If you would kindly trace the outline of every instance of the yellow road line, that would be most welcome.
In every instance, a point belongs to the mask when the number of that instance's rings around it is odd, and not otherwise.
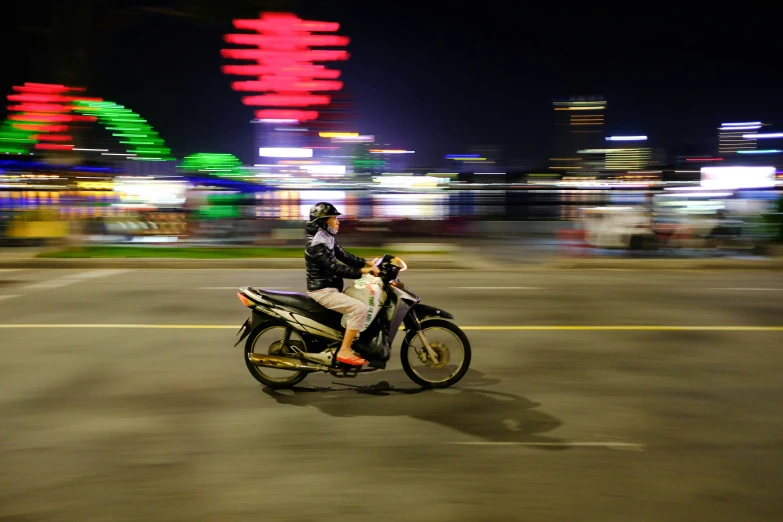
[[[70,328],[93,329],[232,329],[239,330],[241,325],[232,326],[226,325],[209,325],[187,324],[0,324],[0,328],[17,328],[21,329],[28,328]]]
[[[575,326],[557,325],[551,326],[466,326],[461,328],[467,331],[471,330],[496,331],[783,331],[783,326],[681,326],[659,325],[579,325]]]
[[[464,331],[723,331],[746,332],[783,332],[783,326],[687,326],[653,325],[543,325],[520,326],[509,325],[505,326],[461,326]],[[0,329],[32,329],[36,328],[57,329],[75,328],[80,329],[221,329],[231,329],[238,330],[241,325],[211,325],[189,324],[0,324]]]
[[[230,329],[239,330],[241,325],[211,325],[189,324],[0,324],[0,329],[29,329],[37,328],[52,329]]]

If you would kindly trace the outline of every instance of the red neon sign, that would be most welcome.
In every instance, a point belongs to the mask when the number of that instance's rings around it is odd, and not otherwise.
[[[79,90],[76,88],[72,88],[61,85],[31,83],[27,82],[24,86],[16,86],[12,88],[15,90],[21,92],[39,92],[48,93],[65,92],[71,90]]]
[[[313,95],[288,95],[266,94],[264,95],[243,97],[242,100],[245,105],[254,106],[292,107],[308,107],[314,105],[328,105],[330,98],[329,96]]]
[[[237,91],[248,91],[252,92],[263,91],[276,91],[307,92],[329,90],[338,90],[342,88],[343,83],[339,81],[324,80],[322,81],[299,81],[295,78],[281,78],[283,77],[272,80],[262,81],[244,81],[232,83],[232,88]]]
[[[37,134],[33,136],[33,139],[41,141],[66,142],[72,141],[73,139],[72,135],[54,134]]]
[[[21,103],[23,104],[9,106],[7,110],[21,112],[32,112],[55,113],[63,113],[70,110],[70,105],[53,104],[43,103]]]
[[[252,45],[269,48],[279,48],[283,49],[297,45],[338,47],[347,46],[350,40],[346,37],[329,35],[313,35],[309,34],[302,36],[273,36],[261,34],[256,35],[250,34],[230,34],[225,37],[226,42],[239,45]]]
[[[295,15],[291,13],[262,13],[261,19],[252,20],[235,20],[234,24],[237,29],[241,29],[254,30],[258,32],[273,32],[284,28],[289,31],[310,32],[334,32],[339,30],[339,24],[332,22],[325,22],[305,21],[300,19]]]
[[[9,116],[9,119],[16,121],[31,122],[69,122],[73,121],[73,117],[66,114],[47,114],[25,113],[20,114],[16,114]]]
[[[340,71],[313,63],[348,60],[349,55],[345,50],[333,49],[313,49],[313,47],[343,47],[348,45],[350,38],[328,34],[311,34],[315,32],[325,33],[336,32],[340,24],[330,22],[306,21],[291,13],[262,13],[258,20],[234,20],[234,28],[253,31],[258,34],[230,34],[225,36],[225,42],[251,47],[242,49],[225,49],[220,52],[225,58],[252,61],[254,65],[229,65],[221,68],[225,74],[256,77],[249,81],[232,82],[232,88],[237,91],[258,94],[242,97],[245,105],[271,108],[256,110],[256,117],[262,119],[295,119],[299,121],[311,121],[318,118],[318,111],[300,109],[318,106],[329,106],[332,96],[317,93],[340,91],[343,86],[343,82],[333,81],[340,76]]]
[[[7,108],[16,113],[10,115],[9,119],[14,122],[12,126],[17,129],[31,132],[30,138],[37,141],[35,148],[42,150],[69,150],[74,148],[72,135],[68,134],[70,122],[96,121],[95,116],[85,116],[72,114],[74,101],[88,99],[80,96],[76,97],[68,94],[86,91],[83,88],[49,84],[27,83],[13,88],[16,93],[8,96],[9,102],[16,103]],[[88,98],[92,101],[103,101],[99,98]]]
[[[297,120],[300,122],[311,121],[317,119],[319,113],[316,111],[310,110],[266,109],[255,111],[255,117],[259,119]]]
[[[282,68],[262,65],[228,65],[221,68],[225,74],[234,75],[259,76],[266,75],[272,76],[279,73],[282,77],[325,79],[335,79],[340,77],[341,71],[334,69],[328,69],[324,66],[314,65],[300,65]]]
[[[50,103],[65,102],[69,101],[69,97],[52,94],[21,94],[15,95],[13,94],[8,96],[8,101],[41,103]]]
[[[67,125],[56,125],[34,124],[23,124],[12,124],[13,128],[23,130],[33,131],[40,132],[50,132],[54,133],[61,132],[65,132],[69,129]]]
[[[70,96],[64,96],[59,94],[41,93],[32,93],[28,94],[12,94],[8,96],[8,101],[36,103],[67,103],[75,101],[92,101],[99,102],[103,100],[100,98],[91,98],[79,96],[78,97]]]
[[[70,150],[74,148],[74,145],[70,144],[67,145],[65,144],[41,143],[37,143],[35,146],[36,149],[43,150]]]
[[[299,61],[309,62],[320,61],[333,61],[346,60],[349,56],[347,51],[329,50],[274,50],[252,49],[229,49],[220,51],[225,58],[236,59],[245,59],[263,61],[268,63],[275,62],[285,65]]]

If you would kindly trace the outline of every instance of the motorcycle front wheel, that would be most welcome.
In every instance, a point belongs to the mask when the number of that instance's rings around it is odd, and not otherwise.
[[[282,342],[286,329],[282,326],[270,323],[266,323],[259,326],[248,336],[244,351],[244,357],[247,368],[256,380],[270,388],[279,389],[292,387],[299,383],[307,376],[307,372],[300,372],[257,366],[251,363],[247,358],[250,353],[285,356],[293,354],[289,346],[283,346]],[[304,340],[297,332],[292,332],[288,345],[293,345],[301,350],[306,351]]]
[[[404,371],[411,380],[425,388],[447,388],[461,380],[469,368],[471,357],[471,348],[469,340],[462,330],[455,323],[442,319],[431,319],[422,322],[422,332],[439,359],[433,362],[429,357],[417,332],[410,330],[407,334],[401,346],[401,360]]]

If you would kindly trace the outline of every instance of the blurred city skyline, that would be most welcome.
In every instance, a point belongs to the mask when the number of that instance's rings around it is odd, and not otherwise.
[[[350,7],[310,2],[276,2],[306,18],[340,22],[340,33],[350,37],[350,60],[339,65],[354,115],[344,130],[374,134],[382,144],[416,151],[415,164],[439,165],[446,154],[468,153],[471,147],[486,143],[501,147],[504,159],[546,166],[553,148],[552,99],[581,95],[599,95],[607,100],[605,135],[648,135],[651,143],[671,153],[706,154],[715,152],[718,126],[725,121],[761,121],[775,125],[783,120],[783,109],[776,99],[777,72],[774,60],[774,32],[766,31],[761,16],[707,14],[700,18],[675,12],[639,16],[559,14],[504,8],[441,11],[412,5]],[[102,53],[86,38],[85,56],[91,61],[86,85],[90,91],[131,107],[150,121],[179,157],[199,151],[230,152],[249,164],[255,159],[251,109],[243,105],[220,70],[224,34],[231,31],[231,18],[254,13],[250,2],[239,2],[235,16],[230,5],[224,6],[225,19],[206,24],[195,18],[150,9],[135,23],[115,23],[109,48]],[[42,20],[48,2],[17,5],[17,21],[4,36],[6,49],[15,49],[0,76],[6,91],[27,81],[45,81],[46,40],[29,28]],[[94,26],[108,15],[98,9]]]

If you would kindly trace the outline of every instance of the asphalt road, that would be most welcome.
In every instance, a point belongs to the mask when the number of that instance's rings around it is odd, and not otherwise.
[[[390,369],[345,382],[329,376],[309,376],[295,392],[265,391],[248,373],[232,337],[247,315],[233,289],[241,284],[303,291],[304,276],[300,271],[138,270],[0,270],[0,521],[320,521],[693,521],[777,521],[783,519],[783,274],[742,272],[534,271],[527,272],[411,271],[404,278],[425,302],[448,309],[466,329],[474,348],[473,368],[459,385],[449,390],[420,392],[404,375],[396,358]]]

